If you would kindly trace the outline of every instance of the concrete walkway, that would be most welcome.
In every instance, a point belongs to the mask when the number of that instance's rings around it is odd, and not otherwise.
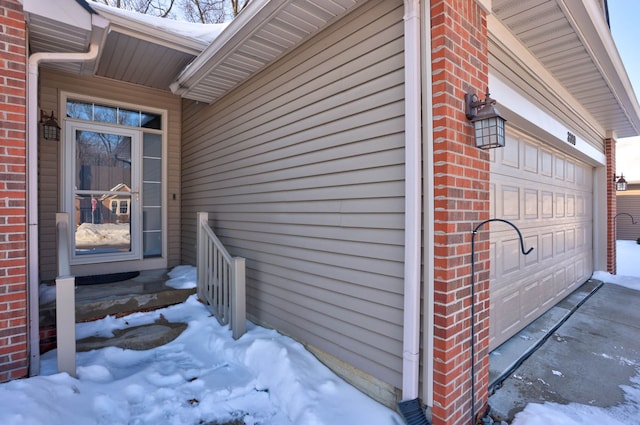
[[[564,404],[572,402],[602,407],[612,407],[625,401],[622,385],[631,385],[631,378],[637,375],[640,370],[640,292],[612,284],[604,284],[589,297],[566,320],[559,328],[549,334],[544,343],[514,370],[489,399],[494,417],[509,421],[529,403],[542,403],[548,401]]]
[[[138,276],[126,280],[110,283],[78,285],[75,292],[76,322],[84,322],[96,320],[108,315],[122,316],[136,312],[153,310],[184,302],[197,289],[176,289],[165,285],[168,278],[166,269],[142,271]],[[77,351],[85,351],[110,346],[139,350],[144,350],[163,345],[177,337],[187,327],[186,323],[171,323],[161,318],[155,323],[114,332],[114,338],[92,337],[77,341]],[[40,329],[46,331],[47,338],[40,344],[43,352],[56,347],[55,321],[56,305],[54,300],[40,307]]]

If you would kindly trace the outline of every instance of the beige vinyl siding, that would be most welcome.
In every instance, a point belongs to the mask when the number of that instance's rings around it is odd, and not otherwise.
[[[401,386],[402,343],[404,208],[403,33],[401,1],[370,1],[211,106],[189,101],[184,103],[182,192],[183,196],[183,259],[195,263],[195,219],[197,211],[209,211],[211,225],[232,254],[247,258],[248,310],[252,319],[290,335],[397,387]]]
[[[169,93],[106,79],[85,77],[49,70],[42,68],[40,74],[39,107],[47,111],[56,110],[56,116],[63,115],[65,111],[59,111],[59,93],[63,91],[79,95],[89,96],[117,103],[119,102],[168,110],[166,122],[168,139],[167,154],[167,193],[163,194],[166,200],[167,210],[167,259],[169,267],[180,264],[180,145],[181,123],[181,99]],[[63,141],[57,142],[41,139],[38,146],[39,164],[39,233],[40,255],[40,278],[45,281],[56,277],[55,213],[60,210],[59,199],[59,185],[63,183],[59,175],[61,147]],[[64,127],[61,118],[59,123]]]
[[[632,218],[625,214],[630,214],[636,222],[640,222],[640,189],[633,189],[622,192],[617,192],[616,200],[617,204],[617,213],[619,214],[615,221],[616,229],[616,238],[619,240],[637,240],[640,236],[640,224],[632,224]]]

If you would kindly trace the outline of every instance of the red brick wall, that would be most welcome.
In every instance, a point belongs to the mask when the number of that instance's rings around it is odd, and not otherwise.
[[[464,113],[464,93],[473,92],[484,98],[488,80],[488,48],[485,12],[473,0],[433,0],[431,4],[431,15],[434,149],[435,201],[435,224],[434,389],[433,424],[469,424],[471,415],[470,336],[471,230],[481,221],[489,218],[489,154],[474,147],[472,128]],[[488,370],[489,282],[489,258],[488,225],[476,237],[476,385],[476,413],[487,403]]]
[[[617,212],[616,190],[615,189],[614,179],[616,167],[616,143],[615,139],[605,139],[606,173],[607,221],[607,271],[612,274],[616,274],[617,271],[616,266],[617,261],[616,251],[615,216]]]
[[[0,0],[0,382],[25,376],[28,372],[27,333],[27,270],[26,247],[26,41],[26,34],[22,6],[15,0]]]

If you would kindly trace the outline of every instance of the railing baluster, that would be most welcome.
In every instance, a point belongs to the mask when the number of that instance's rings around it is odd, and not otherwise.
[[[233,336],[236,340],[246,331],[245,294],[245,260],[241,258],[232,258],[208,225],[208,213],[198,213],[197,245],[199,250],[197,254],[198,266],[198,296],[209,305],[219,322],[224,325],[230,324]]]

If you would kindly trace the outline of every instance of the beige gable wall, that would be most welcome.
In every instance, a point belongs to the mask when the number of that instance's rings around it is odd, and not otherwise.
[[[621,240],[636,240],[640,238],[640,224],[633,224],[632,219],[636,222],[640,222],[640,189],[629,184],[629,190],[625,191],[620,191],[616,192],[617,211],[618,216],[615,220],[616,232],[616,239]]]
[[[167,233],[168,243],[168,266],[172,267],[180,263],[180,147],[181,117],[180,98],[169,93],[101,78],[92,78],[41,69],[40,78],[39,108],[48,111],[54,110],[59,118],[65,111],[59,111],[59,95],[61,91],[103,99],[117,104],[119,102],[168,110],[167,185],[167,192],[164,196],[167,201],[168,227]],[[61,142],[48,141],[41,138],[38,145],[39,165],[39,235],[40,257],[40,278],[44,280],[55,279],[56,272],[55,214],[59,209],[59,186],[62,182],[59,176],[59,158]],[[58,119],[62,127],[62,120]]]
[[[184,105],[183,159],[183,259],[195,263],[195,220],[197,211],[209,211],[212,226],[232,254],[247,258],[248,310],[253,320],[275,328],[397,387],[401,386],[402,350],[404,223],[403,2],[386,0],[367,3],[212,106],[188,101]]]

